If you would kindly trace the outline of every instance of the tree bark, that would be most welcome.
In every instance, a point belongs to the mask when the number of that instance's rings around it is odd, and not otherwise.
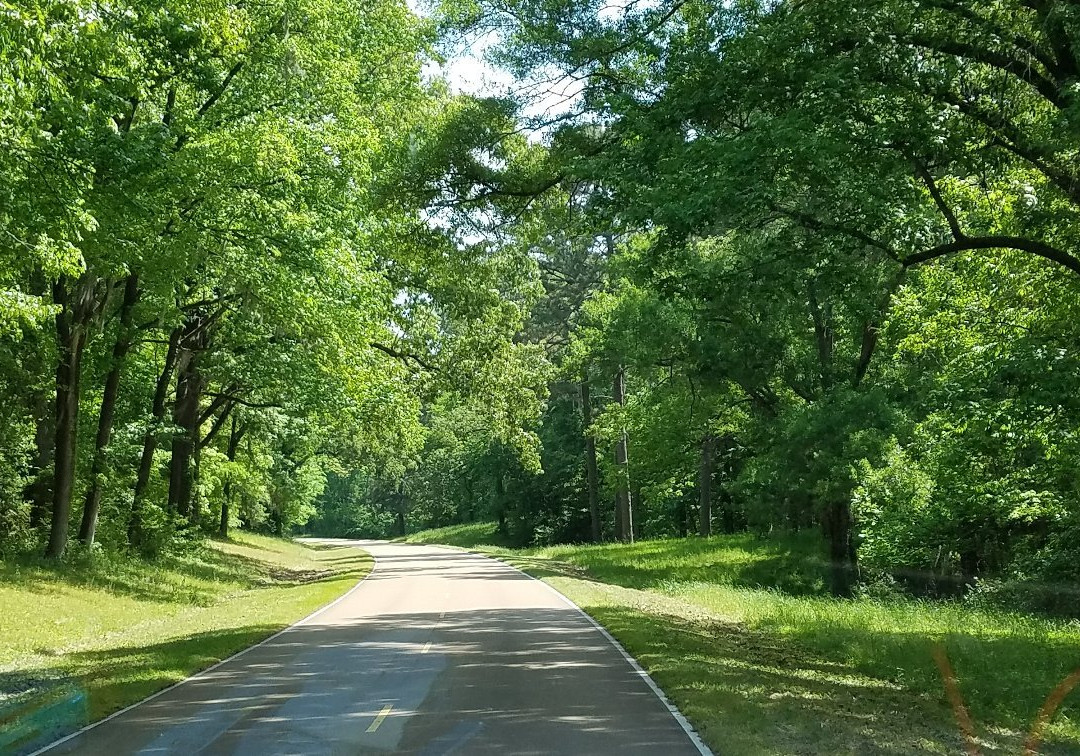
[[[685,538],[689,536],[690,522],[692,516],[691,509],[689,502],[689,496],[685,491],[679,498],[677,518],[678,538]]]
[[[835,337],[831,323],[831,309],[827,301],[823,306],[819,303],[816,293],[815,286],[812,282],[809,288],[809,304],[814,327],[823,390],[828,390],[832,384],[833,372],[833,358]]]
[[[84,545],[89,546],[93,544],[103,490],[103,479],[105,471],[105,456],[111,437],[123,363],[131,346],[131,329],[134,307],[139,297],[138,274],[132,273],[127,277],[120,313],[118,333],[113,349],[111,366],[105,384],[101,405],[92,466],[90,485],[84,503],[79,538]]]
[[[589,431],[592,421],[591,395],[589,382],[586,378],[580,385],[582,406],[583,426],[585,433],[585,459],[592,542],[600,543],[602,539],[602,525],[599,498],[599,478],[596,445],[595,439]]]
[[[192,506],[196,472],[193,463],[200,440],[200,429],[202,420],[201,401],[206,382],[200,368],[201,358],[209,343],[209,331],[216,317],[197,309],[189,313],[180,340],[177,361],[177,375],[176,390],[172,412],[172,422],[180,431],[173,435],[171,446],[168,509],[194,521],[197,515]]]
[[[630,543],[634,542],[633,507],[630,489],[628,458],[628,440],[625,428],[620,433],[615,449],[616,479],[616,511],[617,537],[619,541]],[[625,371],[621,366],[616,373],[613,385],[613,400],[621,406],[625,406]]]
[[[833,502],[828,505],[823,520],[824,530],[828,545],[830,560],[830,585],[833,595],[840,597],[851,597],[855,581],[857,565],[852,518],[849,504],[846,500]]]
[[[505,487],[501,469],[497,474],[495,480],[495,491],[498,526],[498,533],[504,537],[508,535],[508,527],[506,515],[505,496]]]
[[[190,352],[181,361],[172,415],[173,423],[180,429],[172,439],[171,450],[169,494],[168,508],[184,517],[191,517],[194,474],[192,459],[198,440],[200,402],[203,386],[203,378],[198,369],[198,353]]]
[[[223,487],[223,498],[219,526],[219,534],[221,538],[228,538],[232,498],[232,471],[230,470]],[[235,462],[241,440],[247,429],[239,425],[237,418],[234,414],[231,419],[230,435],[227,450],[227,459],[229,463]]]
[[[134,547],[140,546],[143,538],[142,513],[142,505],[153,468],[153,461],[158,442],[157,433],[161,422],[165,414],[167,396],[178,354],[183,328],[178,326],[170,334],[166,356],[157,383],[152,405],[150,422],[144,435],[142,452],[134,490],[132,510],[128,525],[128,533],[129,543]]]
[[[399,536],[403,536],[407,535],[408,525],[406,515],[406,511],[408,502],[403,481],[398,481],[395,497],[396,505],[397,509],[396,514],[396,522]]]
[[[197,525],[200,519],[202,511],[201,483],[202,461],[202,424],[197,417],[195,427],[192,434],[193,441],[191,479],[191,489],[189,493],[189,520],[193,525]]]
[[[89,324],[93,311],[93,283],[85,274],[72,292],[65,278],[59,279],[53,286],[53,301],[60,309],[55,318],[58,352],[55,383],[56,389],[53,494],[52,519],[46,557],[60,559],[66,549],[72,496],[75,477],[77,433],[79,405],[81,361]]]
[[[54,431],[55,417],[47,394],[42,394],[36,398],[33,406],[35,423],[35,452],[32,465],[33,477],[24,494],[30,505],[30,526],[36,529],[44,525],[48,517],[51,500],[51,469],[55,444]]]
[[[712,482],[715,454],[716,438],[710,433],[706,433],[701,442],[701,457],[699,471],[699,511],[698,534],[703,537],[711,536],[712,529]]]
[[[720,495],[721,505],[720,519],[723,533],[728,534],[734,534],[737,530],[734,506],[730,494],[721,489]]]

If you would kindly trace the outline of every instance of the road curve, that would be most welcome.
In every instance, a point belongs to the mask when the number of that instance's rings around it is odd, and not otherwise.
[[[435,547],[350,540],[373,554],[378,561],[367,579],[337,603],[259,646],[46,750],[50,754],[233,754],[237,755],[405,753],[416,754],[698,754],[702,752],[640,674],[590,621],[545,585],[494,559]]]

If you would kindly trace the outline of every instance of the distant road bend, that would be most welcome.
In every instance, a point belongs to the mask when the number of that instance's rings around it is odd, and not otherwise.
[[[234,754],[239,755],[404,753],[425,754],[707,754],[631,664],[592,623],[547,586],[493,559],[434,547],[359,541],[334,541],[363,547],[377,558],[375,570],[360,586],[328,609],[234,659],[47,750],[48,754]]]

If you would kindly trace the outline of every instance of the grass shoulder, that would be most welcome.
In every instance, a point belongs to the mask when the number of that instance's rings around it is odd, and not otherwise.
[[[418,543],[441,543],[482,552],[505,560],[553,585],[605,626],[649,672],[717,752],[747,754],[955,754],[969,749],[951,709],[933,651],[942,647],[957,677],[959,690],[975,724],[980,753],[1022,753],[1031,728],[1052,689],[1080,665],[1080,625],[1044,617],[980,609],[957,602],[934,602],[903,598],[838,600],[824,594],[824,569],[815,535],[763,538],[747,535],[595,545],[566,545],[513,550],[500,543],[490,522],[414,534],[406,540]],[[1056,712],[1042,734],[1039,754],[1080,752],[1080,704],[1075,693]]]
[[[57,690],[72,691],[81,702],[74,717],[94,721],[139,700],[283,629],[345,592],[371,570],[372,560],[364,551],[349,547],[322,547],[248,534],[236,534],[233,539],[194,545],[190,551],[152,563],[102,554],[56,564],[37,559],[0,563],[0,730],[55,695]]]

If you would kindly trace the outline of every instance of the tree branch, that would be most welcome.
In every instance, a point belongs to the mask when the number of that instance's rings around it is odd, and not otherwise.
[[[945,218],[951,231],[954,240],[959,241],[966,238],[954,213],[945,202],[933,177],[924,164],[915,159],[916,171],[926,185],[930,194],[939,210]]]
[[[1006,72],[1034,88],[1045,99],[1059,109],[1063,109],[1067,106],[1062,92],[1054,81],[1037,73],[1029,62],[1021,61],[999,52],[969,44],[952,40],[935,39],[919,35],[910,35],[905,40],[913,46],[979,63]]]
[[[200,442],[200,448],[204,448],[209,445],[218,434],[235,408],[235,404],[226,402],[221,413],[216,419],[207,433]]]
[[[411,362],[430,372],[438,372],[438,368],[419,357],[410,353],[401,352],[391,347],[375,342],[371,342],[369,346],[403,362],[408,365]]]
[[[1080,275],[1080,259],[1062,250],[1040,241],[1004,235],[990,235],[992,236],[968,237],[946,244],[939,245],[903,258],[902,264],[906,268],[934,259],[962,251],[996,249],[1013,249],[1029,253],[1056,263],[1079,275]]]
[[[872,321],[868,320],[864,324],[863,328],[860,353],[856,366],[853,378],[853,387],[858,388],[867,373],[869,365],[877,344],[878,336],[878,328]]]
[[[208,393],[207,396],[217,398],[221,397],[229,402],[249,408],[256,409],[281,408],[281,404],[277,402],[256,402],[250,401],[238,396],[226,394],[212,393]]]
[[[891,259],[900,262],[899,255],[890,247],[886,244],[857,229],[823,221],[811,215],[799,211],[791,210],[770,202],[769,205],[770,209],[799,223],[810,230],[817,231],[830,231],[855,238],[868,246],[875,248],[883,252]]]

